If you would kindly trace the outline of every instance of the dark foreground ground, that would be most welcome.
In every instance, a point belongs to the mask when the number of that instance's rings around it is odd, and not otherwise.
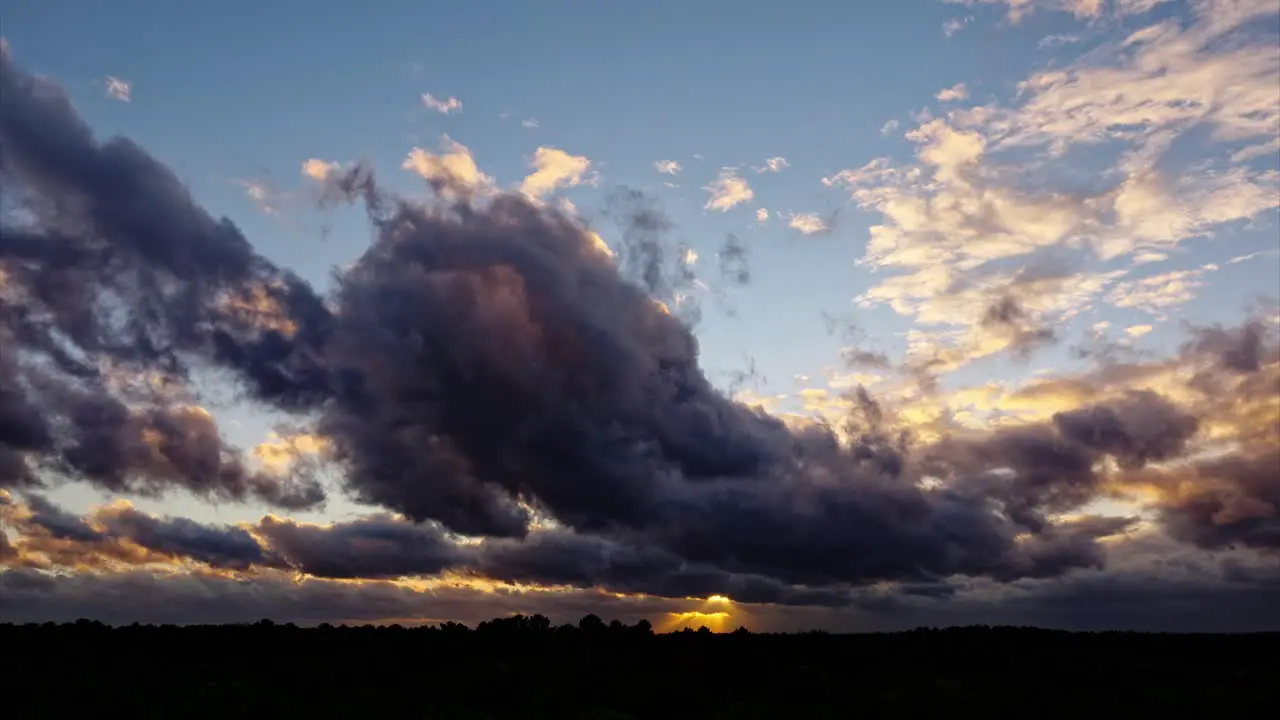
[[[3,716],[13,718],[328,718],[780,718],[917,717],[934,712],[971,714],[975,717],[1251,717],[1280,706],[1280,634],[1220,636],[1068,633],[1014,628],[972,628],[876,635],[650,634],[648,628],[586,623],[585,629],[549,627],[544,618],[485,623],[480,629],[327,628],[305,629],[263,623],[241,626],[111,628],[83,621],[75,625],[0,625],[0,670]]]

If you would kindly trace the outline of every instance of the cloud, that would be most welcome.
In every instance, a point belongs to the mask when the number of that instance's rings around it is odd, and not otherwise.
[[[936,99],[942,102],[952,102],[967,99],[969,95],[965,83],[961,82],[940,91],[935,95]]]
[[[591,161],[584,156],[573,156],[557,148],[545,147],[538,147],[530,163],[530,167],[534,168],[534,172],[527,176],[520,185],[520,191],[530,197],[540,198],[559,188],[576,186],[584,181],[584,177],[591,167]]]
[[[751,201],[754,197],[754,193],[745,179],[737,175],[734,168],[723,168],[716,180],[703,188],[711,195],[703,208],[724,212],[738,205]]]
[[[953,18],[944,22],[942,29],[944,36],[951,37],[975,19],[971,16],[967,16],[962,18]]]
[[[527,118],[521,121],[521,126],[526,128],[535,129],[540,127],[539,121],[535,118]]]
[[[682,167],[678,161],[672,160],[659,160],[654,162],[654,167],[657,172],[664,174],[676,175],[681,172]]]
[[[341,165],[336,162],[325,161],[315,158],[310,158],[302,163],[301,168],[302,175],[311,179],[317,182],[325,182],[334,176],[341,169]]]
[[[918,321],[902,364],[874,355],[885,387],[801,388],[806,412],[774,415],[718,391],[699,363],[699,342],[680,314],[680,294],[695,286],[688,246],[670,243],[671,222],[645,194],[620,190],[608,210],[620,226],[616,258],[600,251],[600,235],[557,205],[494,189],[481,199],[459,190],[481,184],[468,150],[455,144],[411,167],[434,182],[436,196],[410,200],[384,188],[364,163],[325,176],[330,188],[366,210],[374,237],[326,297],[258,253],[231,223],[211,218],[160,164],[129,140],[96,141],[64,97],[0,58],[5,168],[27,213],[0,216],[5,315],[0,332],[0,458],[8,571],[0,574],[6,619],[83,612],[107,618],[287,614],[297,617],[494,614],[492,608],[635,602],[643,609],[679,607],[684,598],[723,595],[767,614],[884,605],[913,609],[975,608],[997,596],[1011,610],[1088,622],[1070,603],[1092,596],[1152,601],[1134,588],[1166,567],[1168,587],[1212,609],[1212,598],[1255,609],[1274,596],[1276,415],[1280,357],[1273,312],[1231,327],[1192,327],[1174,355],[1142,361],[1104,361],[1073,375],[970,387],[919,382],[923,375],[1006,350],[1017,357],[1058,339],[1054,330],[1118,286],[1131,270],[1085,268],[1045,251],[1069,238],[1092,239],[1109,226],[1095,194],[1039,193],[989,170],[1003,140],[971,115],[934,119],[913,131],[918,167],[877,160],[827,179],[882,216],[868,244],[867,263],[896,271],[864,295]],[[178,490],[213,501],[258,501],[289,509],[315,507],[327,491],[287,447],[306,443],[339,473],[340,492],[378,514],[322,525],[275,518],[238,526],[205,525],[112,505],[78,516],[26,499],[50,474],[122,494],[159,495]],[[253,459],[231,448],[199,400],[195,371],[216,371],[242,400],[295,417],[306,427],[267,440]],[[745,281],[742,244],[727,239],[717,255],[725,278]],[[1229,577],[1209,548],[1218,548],[1253,575]],[[1191,620],[1167,603],[1152,623]],[[1097,508],[1118,498],[1127,504],[1117,513]]]
[[[127,103],[131,101],[132,88],[130,83],[114,76],[107,76],[104,81],[106,95],[110,98]]]
[[[891,134],[900,127],[900,123],[897,119],[892,119],[885,122],[880,129],[880,134],[886,136]]]
[[[926,326],[913,331],[911,348],[917,359],[940,371],[1014,348],[979,325],[981,311],[1012,292],[1040,326],[1069,318],[1100,299],[1126,307],[1171,308],[1189,299],[1208,268],[1183,270],[1162,280],[1136,280],[1110,287],[1130,272],[1103,265],[1127,257],[1135,265],[1173,257],[1173,247],[1280,206],[1280,174],[1235,163],[1221,149],[1280,136],[1280,109],[1274,105],[1274,85],[1280,78],[1280,63],[1246,24],[1264,10],[1258,4],[1244,4],[1229,13],[1202,8],[1185,27],[1170,20],[1136,31],[1119,43],[1104,44],[1076,63],[1031,74],[1007,108],[994,104],[949,111],[944,117],[926,117],[905,136],[917,145],[914,164],[878,158],[822,179],[825,186],[847,188],[853,201],[882,220],[872,226],[863,265],[899,273],[882,279],[858,299],[865,306],[886,305]],[[1063,183],[1081,157],[1111,159],[1086,182]],[[1234,88],[1216,100],[1204,95],[1208,88]],[[1180,138],[1190,156],[1166,152]],[[1032,3],[1020,3],[1009,10],[1030,11]],[[1020,263],[1027,272],[1010,272]]]
[[[391,578],[422,575],[434,575],[461,562],[466,555],[465,548],[457,544],[435,523],[415,524],[398,521],[387,516],[379,516],[325,526],[301,523],[267,516],[254,528],[255,532],[275,554],[295,570],[315,577],[332,578]]]
[[[52,216],[34,215],[19,225],[4,216],[2,265],[8,299],[24,312],[0,327],[0,377],[22,391],[6,394],[0,415],[15,418],[0,443],[0,465],[9,465],[3,480],[28,484],[36,464],[114,491],[156,495],[177,487],[212,498],[239,500],[254,497],[293,508],[314,505],[324,498],[320,487],[305,481],[263,477],[248,470],[221,438],[215,420],[180,391],[193,354],[216,358],[232,367],[276,365],[276,378],[263,377],[259,391],[286,403],[290,390],[280,373],[301,372],[302,359],[279,356],[280,346],[309,336],[322,311],[320,300],[294,276],[259,257],[232,223],[216,221],[194,203],[170,171],[128,140],[95,141],[59,89],[22,73],[8,58],[0,58],[0,89],[7,102],[0,134],[6,148],[6,168],[24,197],[64,197],[68,194],[95,200]],[[255,298],[254,303],[292,316],[292,331],[287,339],[269,313],[249,312],[239,298]],[[120,325],[100,310],[106,299],[129,307],[138,321]]]
[[[492,178],[480,171],[469,148],[446,135],[441,135],[439,155],[417,147],[413,147],[401,168],[414,172],[428,182],[436,193],[445,197],[464,198],[490,189],[494,183]]]
[[[238,179],[232,182],[244,189],[246,197],[262,212],[269,215],[277,215],[281,214],[284,196],[264,180],[254,179]]]
[[[1265,258],[1274,257],[1280,254],[1280,249],[1268,249],[1234,257],[1228,260],[1228,264],[1236,264],[1249,261],[1261,257]]]
[[[784,157],[770,157],[765,160],[763,165],[753,168],[758,173],[772,172],[777,173],[789,167],[789,163]]]
[[[1118,18],[1140,15],[1169,0],[1074,0],[943,0],[949,4],[962,4],[969,7],[979,5],[1000,5],[1006,8],[1005,21],[1015,24],[1037,11],[1070,13],[1078,19],[1091,20],[1109,15]]]
[[[829,230],[828,224],[821,216],[816,213],[802,213],[800,214],[792,214],[789,219],[788,226],[804,235],[810,235],[825,232]]]
[[[463,108],[463,103],[455,97],[451,96],[444,99],[437,98],[430,93],[426,93],[421,96],[424,106],[435,112],[446,115],[461,112]]]
[[[1174,308],[1191,300],[1194,296],[1194,290],[1204,284],[1202,278],[1205,273],[1216,270],[1217,266],[1209,265],[1197,269],[1176,271],[1119,283],[1107,294],[1107,300],[1116,307],[1137,309],[1162,319]]]
[[[751,273],[748,261],[748,250],[734,234],[730,233],[717,253],[721,278],[726,280],[735,285],[741,286],[750,283]]]
[[[769,211],[765,208],[757,208],[755,214],[757,223],[763,223],[767,221],[769,217]]]
[[[1044,37],[1038,42],[1037,47],[1042,48],[1051,48],[1065,46],[1079,42],[1081,38],[1077,35],[1069,34],[1057,34]]]
[[[1153,329],[1151,325],[1134,325],[1126,328],[1125,331],[1128,336],[1133,338],[1137,338],[1150,333]]]

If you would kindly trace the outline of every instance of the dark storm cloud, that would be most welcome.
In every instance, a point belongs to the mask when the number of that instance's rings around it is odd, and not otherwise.
[[[20,386],[16,354],[0,325],[0,340],[6,340],[0,347],[0,487],[29,486],[38,484],[38,480],[26,463],[25,458],[28,453],[46,451],[53,444],[53,436],[47,420],[37,409],[25,389]],[[0,299],[0,310],[8,310]]]
[[[240,527],[206,525],[184,518],[158,518],[125,506],[125,508],[109,508],[94,515],[96,521],[105,527],[106,532],[117,538],[126,538],[148,550],[171,557],[191,559],[217,568],[246,569],[255,565],[265,565],[274,562],[250,533]]]
[[[310,579],[298,582],[285,574],[269,574],[249,580],[196,574],[159,577],[140,571],[55,576],[23,569],[0,573],[0,622],[67,622],[89,616],[112,624],[253,622],[264,617],[301,624],[354,623],[476,622],[517,612],[546,614],[555,622],[574,622],[588,612],[630,623],[645,617],[661,629],[673,613],[708,609],[703,603],[653,598],[619,598],[599,591],[543,592],[488,592],[445,586],[422,592],[384,582],[356,583]],[[793,631],[819,627],[837,631],[903,630],[915,627],[973,623],[1027,625],[1077,630],[1126,628],[1149,631],[1236,632],[1279,630],[1274,609],[1280,601],[1280,576],[1273,567],[1228,561],[1210,569],[1187,563],[1171,574],[1150,568],[1107,573],[1090,573],[1048,580],[1024,580],[998,590],[987,587],[963,588],[935,584],[903,586],[896,593],[865,599],[854,613],[847,608],[759,606],[727,606],[731,625],[745,624],[754,631]]]
[[[841,607],[854,601],[848,590],[794,587],[764,576],[731,574],[708,564],[690,564],[668,551],[649,545],[634,545],[558,530],[543,530],[529,535],[521,541],[501,540],[485,541],[472,567],[481,575],[510,582],[567,585],[579,588],[597,587],[611,591],[675,598],[720,595],[742,602],[786,605]]]
[[[747,249],[735,234],[731,233],[726,236],[725,241],[718,251],[718,257],[720,277],[732,284],[740,286],[748,284],[751,279],[751,274]]]
[[[1096,466],[1101,458],[1110,455],[1123,470],[1138,469],[1151,462],[1179,457],[1198,428],[1198,420],[1157,393],[1147,390],[1127,392],[1118,398],[1054,415],[1048,423],[1022,425],[971,438],[945,440],[929,450],[928,471],[957,481],[960,492],[977,493],[1002,504],[1007,517],[1031,531],[1039,532],[1047,528],[1045,514],[1076,510],[1098,495],[1105,476]]]
[[[1212,358],[1221,368],[1238,373],[1258,372],[1264,361],[1274,362],[1274,357],[1266,357],[1269,351],[1274,356],[1274,348],[1268,348],[1265,342],[1267,330],[1259,320],[1252,320],[1238,327],[1228,328],[1218,325],[1203,327],[1190,327],[1191,340],[1184,345],[1183,352]]]
[[[1057,342],[1057,337],[1052,328],[1035,326],[1034,320],[1015,297],[1006,295],[986,309],[980,321],[980,326],[989,332],[993,332],[1007,338],[1009,343],[1009,350],[1017,356],[1027,358],[1035,349]]]
[[[469,553],[458,545],[435,523],[414,524],[383,516],[324,526],[301,524],[268,516],[256,528],[257,533],[265,539],[273,551],[284,558],[290,567],[314,576],[333,578],[390,578],[419,575],[433,575],[468,560]]]
[[[0,514],[13,528],[17,541],[26,554],[45,555],[47,560],[32,560],[29,564],[42,568],[59,567],[70,568],[99,566],[104,561],[114,564],[141,564],[170,560],[194,561],[218,568],[246,570],[254,566],[281,566],[280,561],[264,550],[253,536],[243,528],[227,525],[206,525],[184,518],[154,517],[127,505],[113,504],[83,516],[75,515],[34,493],[27,493],[21,502],[5,500],[8,505]]]
[[[532,592],[488,592],[445,586],[422,592],[384,582],[354,583],[313,578],[299,582],[280,574],[256,578],[251,581],[208,575],[177,575],[160,578],[141,571],[56,577],[35,571],[13,570],[0,574],[0,622],[70,622],[86,616],[117,625],[135,622],[189,624],[255,622],[265,617],[276,621],[312,625],[324,622],[355,624],[396,622],[406,624],[453,621],[471,624],[516,613],[546,615],[557,623],[574,622],[590,612],[631,624],[642,618],[661,621],[668,613],[688,609],[691,603],[651,598],[624,600],[596,591],[560,593]]]
[[[1280,552],[1280,447],[1254,454],[1239,453],[1200,461],[1183,471],[1168,478],[1169,490],[1177,490],[1176,483],[1183,482],[1194,488],[1180,493],[1172,492],[1159,504],[1161,520],[1172,536],[1206,549],[1214,550],[1237,545]]]
[[[887,369],[892,368],[892,364],[886,353],[850,348],[842,351],[841,355],[848,367],[853,368],[864,368]]]
[[[446,570],[505,583],[557,585],[676,598],[726,595],[743,602],[764,602],[791,605],[843,606],[853,601],[845,590],[796,588],[762,576],[735,576],[710,566],[692,566],[666,551],[557,530],[539,530],[520,540],[490,539],[478,544],[460,544],[435,522],[417,524],[384,515],[325,525],[304,524],[268,516],[250,530],[235,526],[202,524],[187,519],[154,517],[128,506],[108,506],[80,518],[38,496],[29,495],[25,504],[27,514],[17,529],[38,528],[39,536],[72,541],[77,545],[59,547],[58,562],[94,567],[98,555],[117,562],[153,563],[157,556],[240,570],[263,568],[288,569],[316,577],[340,579],[373,579],[434,576]],[[153,554],[132,555],[120,550],[119,541],[129,541]]]
[[[210,357],[241,371],[255,395],[287,408],[315,400],[307,391],[323,383],[307,350],[321,342],[328,315],[309,287],[260,258],[230,220],[216,220],[195,204],[172,172],[126,138],[97,141],[56,84],[23,72],[6,55],[0,56],[0,178],[6,194],[0,224],[0,270],[4,275],[0,307],[0,427],[0,486],[33,485],[32,465],[72,474],[116,491],[143,488],[154,493],[173,483],[213,497],[236,500],[252,496],[290,508],[317,504],[323,495],[317,484],[273,488],[274,480],[220,459],[228,453],[208,420],[161,405],[137,413],[109,390],[109,373],[150,371],[180,382],[190,356]],[[269,327],[246,310],[246,299],[289,320],[287,329]],[[144,448],[138,432],[155,434],[159,447]]]
[[[177,405],[157,405],[129,408],[119,399],[97,387],[83,390],[45,374],[32,373],[29,379],[39,385],[43,411],[55,413],[63,427],[56,447],[57,457],[44,465],[52,470],[65,472],[110,491],[157,497],[173,487],[183,488],[199,496],[222,500],[258,499],[276,506],[297,509],[316,506],[324,500],[323,490],[313,480],[280,478],[247,468],[239,451],[226,445],[212,416],[196,407]]]
[[[351,380],[319,425],[349,468],[349,481],[361,498],[470,534],[521,536],[527,521],[513,497],[524,494],[580,533],[630,534],[694,563],[716,566],[733,574],[762,574],[792,584],[937,577],[953,573],[1009,572],[1024,565],[1012,538],[1020,531],[979,495],[922,490],[901,476],[903,460],[871,443],[841,444],[830,429],[815,425],[798,432],[715,391],[697,366],[697,342],[686,326],[666,313],[636,286],[620,281],[609,260],[590,250],[589,239],[572,225],[515,197],[501,197],[467,217],[404,205],[379,225],[381,238],[348,274],[338,295],[340,322],[333,333],[330,357]]]
[[[1149,462],[1170,459],[1181,455],[1199,426],[1197,418],[1185,412],[1162,396],[1150,390],[1131,391],[1115,402],[1054,414],[1053,421],[1061,436],[1096,451],[1112,455],[1122,469],[1141,467]]]
[[[41,528],[53,538],[92,543],[104,538],[104,534],[90,527],[82,518],[66,511],[50,502],[42,496],[34,494],[28,494],[25,504],[30,513],[29,522]]]

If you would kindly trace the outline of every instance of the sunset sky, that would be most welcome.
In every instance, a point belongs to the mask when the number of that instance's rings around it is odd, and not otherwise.
[[[471,622],[513,612],[651,620],[657,628],[872,630],[973,623],[1167,630],[1280,629],[1280,13],[1275,0],[908,0],[903,2],[685,3],[494,2],[120,3],[94,14],[0,0],[0,622],[95,618],[110,622]]]

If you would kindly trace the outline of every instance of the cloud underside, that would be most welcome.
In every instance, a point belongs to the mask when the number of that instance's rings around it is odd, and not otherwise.
[[[972,621],[1248,628],[1267,624],[1280,580],[1280,355],[1275,311],[1265,308],[1231,326],[1189,327],[1178,351],[1161,359],[1103,357],[1091,371],[947,392],[921,378],[998,350],[1032,348],[1055,339],[1043,321],[1105,291],[1151,309],[1195,278],[1097,280],[1048,264],[1011,274],[988,269],[985,283],[956,282],[991,259],[1023,255],[1027,242],[1055,243],[1083,226],[1110,257],[1156,248],[1266,207],[1259,194],[1232,195],[1235,205],[1176,205],[1152,170],[1099,195],[1026,199],[979,170],[993,147],[1043,138],[1014,119],[1000,141],[959,117],[930,121],[908,135],[921,145],[919,169],[877,163],[830,179],[885,216],[868,246],[874,263],[903,271],[864,297],[931,322],[966,328],[961,342],[898,363],[865,352],[854,360],[916,381],[874,396],[856,383],[844,394],[811,393],[816,416],[773,415],[717,391],[698,364],[698,342],[678,312],[677,289],[694,286],[687,253],[669,270],[658,242],[670,223],[632,192],[614,210],[626,220],[621,258],[599,251],[599,237],[539,197],[587,181],[588,160],[541,147],[519,192],[501,192],[476,167],[467,148],[446,138],[438,154],[416,149],[404,163],[437,190],[429,201],[408,201],[381,187],[371,168],[309,161],[302,172],[369,213],[375,241],[328,295],[262,257],[230,221],[208,216],[165,167],[128,139],[96,140],[59,89],[0,56],[0,169],[7,189],[0,233],[0,513],[0,619],[231,620],[271,616],[302,621],[476,619],[511,610],[571,617],[585,609],[619,617],[697,612],[716,594],[760,627]],[[251,525],[220,526],[149,515],[122,501],[75,516],[43,496],[55,476],[125,496],[167,497],[180,492],[217,502],[260,502],[286,511],[320,507],[336,491],[380,512],[318,526],[270,515]],[[248,454],[227,444],[192,377],[216,369],[249,403],[309,420],[304,433]],[[708,209],[726,211],[753,198],[747,181],[728,169],[709,187]],[[1080,82],[1044,77],[1017,117],[1032,113],[1048,88],[1077,93]],[[1247,141],[1256,114],[1208,117]],[[1241,173],[1212,176],[1224,188],[1265,188],[1266,178]],[[979,228],[967,208],[1001,224]],[[341,478],[331,488],[317,466]]]

